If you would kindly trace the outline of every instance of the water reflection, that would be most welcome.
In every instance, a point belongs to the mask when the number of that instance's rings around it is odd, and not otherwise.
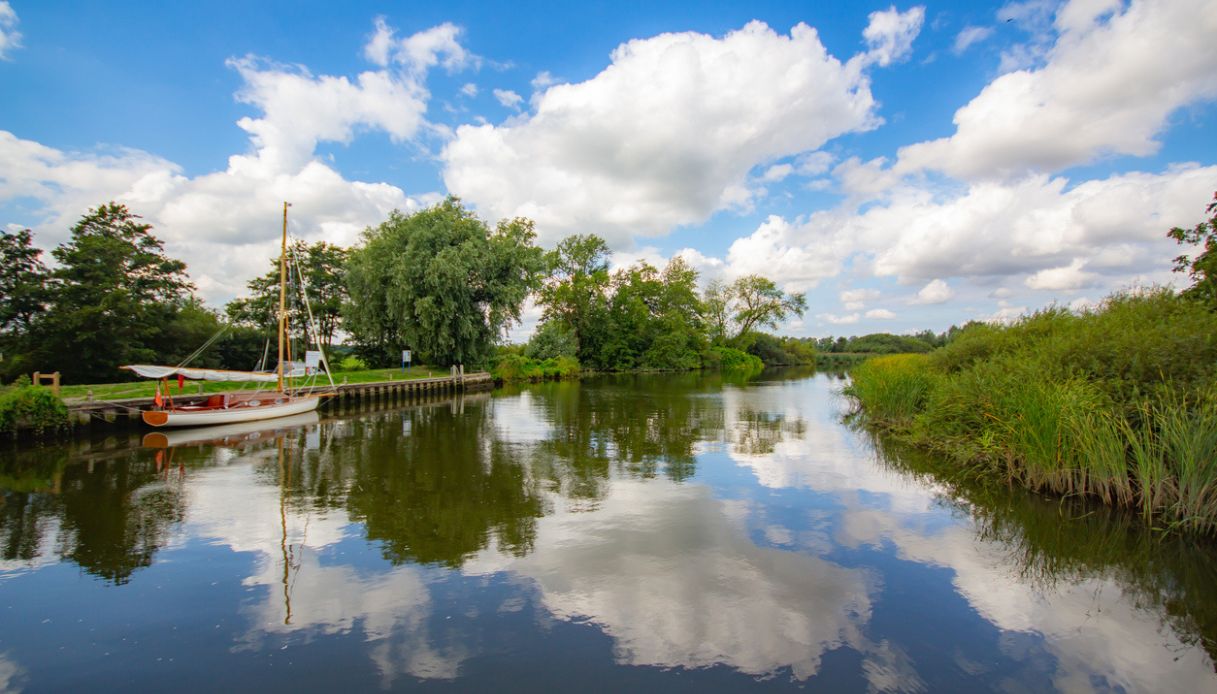
[[[493,552],[469,563],[465,571],[484,574],[504,571],[532,580],[540,590],[545,608],[560,619],[591,621],[614,639],[614,657],[620,664],[691,668],[726,665],[752,675],[769,675],[788,667],[799,680],[816,673],[822,654],[845,643],[861,643],[860,628],[870,617],[870,579],[864,570],[844,568],[815,557],[757,546],[747,536],[744,520],[748,510],[740,504],[715,500],[707,487],[662,481],[620,480],[594,513],[563,509],[541,521],[537,549],[526,556],[507,560]]]
[[[1002,489],[966,487],[841,425],[830,379],[799,374],[734,383],[699,375],[557,383],[440,403],[223,432],[181,432],[162,440],[123,439],[15,452],[0,461],[1,586],[32,586],[39,573],[67,561],[125,591],[160,582],[173,566],[231,565],[240,591],[219,594],[192,583],[187,590],[210,601],[176,608],[217,612],[214,640],[194,647],[191,657],[220,667],[250,657],[309,648],[352,678],[353,686],[399,686],[423,679],[458,679],[471,687],[493,687],[505,666],[535,674],[570,661],[613,687],[627,686],[618,669],[652,672],[656,688],[676,669],[703,677],[706,688],[817,683],[829,688],[904,691],[969,688],[1202,690],[1213,688],[1214,564],[1210,551],[1150,538],[1111,513],[1082,508],[1063,523],[1063,506]],[[36,639],[21,644],[0,640],[0,681],[53,683]]]
[[[127,583],[134,571],[150,565],[156,552],[168,542],[171,527],[182,520],[184,507],[182,479],[141,451],[128,449],[93,453],[73,457],[71,465],[66,450],[45,449],[20,456],[0,473],[0,482],[3,486],[0,544],[3,548],[3,569],[7,571],[31,569],[61,560],[71,561],[87,572],[117,584]]]

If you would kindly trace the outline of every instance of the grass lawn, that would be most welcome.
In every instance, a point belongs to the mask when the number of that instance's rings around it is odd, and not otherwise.
[[[60,396],[66,401],[71,402],[85,398],[91,389],[94,400],[114,400],[132,398],[153,397],[156,381],[142,380],[122,383],[61,386]],[[412,366],[405,374],[400,368],[334,372],[333,376],[335,384],[350,383],[362,383],[393,380],[416,379],[447,376],[449,370],[424,366]],[[219,382],[187,381],[184,388],[179,392],[175,379],[170,379],[171,395],[190,395],[200,393],[214,393],[252,388],[258,384]],[[307,386],[310,381],[319,386],[329,385],[323,375],[315,381],[302,378],[290,379],[293,388]],[[265,387],[274,384],[259,384]]]

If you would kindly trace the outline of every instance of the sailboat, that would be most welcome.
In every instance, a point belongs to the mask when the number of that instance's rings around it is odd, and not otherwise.
[[[158,384],[155,409],[142,411],[142,419],[146,424],[156,427],[206,426],[265,420],[311,412],[317,409],[322,398],[334,393],[300,392],[285,388],[285,342],[287,327],[286,294],[287,278],[287,209],[291,204],[284,202],[283,227],[280,263],[280,293],[278,331],[278,367],[275,373],[137,364],[120,367],[144,377],[162,380],[164,389]],[[276,390],[215,394],[173,399],[169,394],[168,378],[199,380],[235,382],[276,383]],[[318,341],[318,365],[322,366],[333,385],[326,359]],[[294,370],[286,374],[288,378],[296,374]]]

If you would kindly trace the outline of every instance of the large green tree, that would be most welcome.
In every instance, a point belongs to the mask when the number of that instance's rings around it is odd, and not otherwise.
[[[341,324],[342,311],[347,300],[346,267],[349,257],[349,250],[323,241],[311,244],[297,239],[290,248],[288,307],[289,323],[297,340],[305,337],[308,315],[299,287],[299,275],[303,275],[304,293],[308,300],[308,307],[317,323],[318,335],[322,343],[328,348]],[[276,333],[280,286],[279,258],[274,258],[266,274],[252,279],[246,284],[251,295],[233,300],[224,308],[229,321],[236,325],[257,328],[272,336]]]
[[[42,251],[32,245],[32,233],[27,229],[12,233],[0,232],[0,372],[6,381],[26,369],[31,343],[31,332],[37,319],[43,314],[48,298],[46,286],[48,272],[41,259]]]
[[[607,316],[608,312],[611,280],[608,268],[609,249],[605,241],[596,235],[574,235],[564,239],[546,257],[550,275],[538,292],[537,300],[544,310],[543,317],[544,321],[557,321],[568,328],[574,336],[580,361],[587,364],[596,363],[608,334]]]
[[[721,283],[710,283],[704,295],[704,302],[712,339],[718,343],[731,345],[746,350],[750,345],[754,332],[761,327],[776,329],[781,322],[793,316],[802,316],[806,309],[805,295],[798,293],[786,294],[771,280],[759,275],[749,275],[740,278],[729,285]]]
[[[491,348],[510,324],[519,320],[521,307],[528,294],[539,286],[544,264],[543,252],[534,245],[533,223],[527,219],[501,220],[493,231],[452,196],[441,203],[408,216],[394,211],[382,225],[366,231],[361,246],[353,250],[347,268],[347,283],[350,299],[345,315],[345,329],[350,333],[364,355],[382,363],[395,363],[399,349],[411,347],[432,363],[480,363],[489,356]]]
[[[1213,200],[1206,208],[1206,213],[1210,215],[1210,219],[1201,222],[1191,229],[1176,227],[1168,231],[1168,236],[1178,243],[1200,246],[1200,250],[1193,255],[1183,254],[1175,258],[1174,271],[1188,274],[1192,280],[1192,285],[1183,291],[1182,295],[1217,306],[1217,191]]]
[[[54,299],[39,332],[38,366],[44,370],[60,370],[69,382],[110,382],[121,375],[117,367],[125,363],[151,361],[159,357],[155,345],[161,342],[177,314],[190,299],[192,287],[185,273],[185,263],[165,255],[162,243],[150,233],[151,227],[121,204],[110,202],[88,212],[71,230],[71,239],[51,252],[59,264],[51,273],[50,291]]]
[[[623,369],[640,368],[674,370],[694,369],[700,365],[700,353],[706,346],[705,330],[702,321],[702,306],[696,290],[697,273],[679,256],[670,261],[662,272],[644,262],[616,272],[613,276],[613,289],[607,323],[607,335],[595,366],[607,369]]]
[[[28,228],[14,233],[0,232],[0,332],[28,332],[34,320],[45,308],[47,297],[45,285],[47,278],[47,270],[41,259],[42,250],[32,246],[32,233]]]

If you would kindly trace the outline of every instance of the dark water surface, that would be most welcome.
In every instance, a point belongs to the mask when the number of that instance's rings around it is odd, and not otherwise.
[[[284,422],[258,436],[176,433],[145,448],[137,436],[0,450],[0,691],[263,689],[305,691],[435,688],[465,691],[810,689],[825,691],[1216,691],[1217,575],[1213,548],[1185,540],[1159,540],[1126,517],[1004,490],[962,487],[924,474],[934,463],[887,454],[841,423],[840,381],[826,375],[787,372],[733,384],[712,376],[640,377],[551,384],[433,404]]]

